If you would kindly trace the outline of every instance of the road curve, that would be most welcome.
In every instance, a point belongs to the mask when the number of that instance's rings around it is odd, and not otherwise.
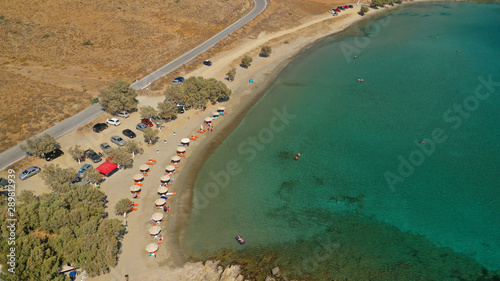
[[[267,0],[253,0],[255,5],[251,12],[222,31],[198,46],[155,71],[136,82],[131,85],[131,87],[137,90],[143,89],[150,85],[153,82],[165,76],[196,57],[209,49],[232,33],[252,20],[258,15],[266,9],[267,5]]]
[[[173,71],[212,47],[217,43],[225,38],[230,34],[252,20],[258,15],[264,11],[267,6],[267,0],[253,0],[255,5],[251,12],[222,31],[198,46],[157,70],[131,85],[135,89],[142,89],[146,87],[151,83]],[[90,121],[103,113],[102,107],[98,104],[92,106],[52,127],[37,135],[40,136],[47,133],[55,138],[58,138],[72,131]],[[25,144],[25,141],[19,145],[14,146],[0,154],[0,171],[5,169],[9,166],[22,159],[27,155],[21,150],[20,145]]]

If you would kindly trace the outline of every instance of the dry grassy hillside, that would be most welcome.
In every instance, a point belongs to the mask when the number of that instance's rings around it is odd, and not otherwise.
[[[32,0],[28,1],[4,0],[0,12],[0,76],[2,80],[0,95],[3,100],[15,101],[16,107],[2,105],[1,121],[14,118],[22,121],[29,130],[17,131],[14,124],[3,121],[1,126],[3,141],[0,145],[1,151],[35,133],[42,131],[55,122],[88,106],[89,98],[95,95],[111,81],[121,78],[131,82],[144,76],[206,40],[250,11],[253,6],[252,0],[154,0],[150,1],[128,0],[83,1],[67,0]],[[339,1],[313,0],[306,1],[290,0],[270,1],[268,9],[255,20],[208,53],[199,57],[197,61],[220,49],[226,49],[239,42],[241,38],[258,35],[260,31],[273,31],[298,25],[311,15],[324,13]],[[48,107],[45,102],[34,104],[38,99],[51,100],[52,107]],[[37,118],[23,118],[27,113]]]

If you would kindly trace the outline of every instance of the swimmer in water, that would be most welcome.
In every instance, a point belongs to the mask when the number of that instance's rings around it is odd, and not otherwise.
[[[299,153],[295,156],[294,160],[298,160],[300,156],[300,153]]]

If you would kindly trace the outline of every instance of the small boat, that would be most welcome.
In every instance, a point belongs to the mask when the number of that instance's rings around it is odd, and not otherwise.
[[[245,240],[240,236],[237,236],[235,237],[237,241],[241,244],[245,244]]]

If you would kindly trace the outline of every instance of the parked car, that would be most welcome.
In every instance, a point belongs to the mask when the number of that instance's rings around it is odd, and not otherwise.
[[[125,139],[124,141],[121,137],[117,136],[112,136],[110,139],[112,140],[110,141],[120,146],[123,146],[125,143]]]
[[[127,118],[131,115],[126,111],[119,111],[121,112],[117,112],[115,115],[119,117],[126,118]]]
[[[92,168],[92,165],[88,164],[84,164],[80,169],[78,172],[78,176],[79,178],[83,178],[85,176],[85,172],[89,169]]]
[[[135,138],[136,136],[136,135],[133,131],[129,129],[126,129],[121,132],[126,136],[130,138]]]
[[[184,77],[179,77],[175,78],[172,82],[174,84],[176,84],[181,83],[185,81]]]
[[[9,181],[7,179],[0,177],[0,186],[4,188],[8,186],[9,185]]]
[[[40,172],[42,170],[37,166],[33,166],[23,171],[19,176],[19,178],[22,180],[24,180]]]
[[[48,161],[52,161],[52,160],[57,158],[65,154],[60,149],[56,149],[44,155],[45,160]]]
[[[153,123],[148,119],[147,118],[143,118],[142,120],[141,118],[141,123],[142,123],[149,127],[153,127]]]
[[[178,112],[179,114],[183,114],[185,112],[182,106],[179,106],[178,108]]]
[[[110,149],[112,147],[107,143],[102,143],[101,145],[100,143],[100,148],[104,150]]]
[[[229,100],[230,99],[229,96],[225,96],[216,100],[218,101],[216,102],[225,102]]]
[[[213,63],[209,60],[206,60],[202,63],[207,66],[211,66],[212,64]]]
[[[98,163],[98,162],[102,161],[102,160],[101,156],[91,149],[89,149],[84,152],[85,157],[91,159],[94,163]]]
[[[95,133],[99,133],[108,128],[108,125],[104,123],[98,123],[94,125],[93,130]]]
[[[138,123],[140,124],[137,124],[136,129],[141,131],[148,127],[148,126],[142,123]]]
[[[121,122],[116,118],[110,118],[106,120],[106,124],[107,123],[111,125],[117,126],[121,124]]]

